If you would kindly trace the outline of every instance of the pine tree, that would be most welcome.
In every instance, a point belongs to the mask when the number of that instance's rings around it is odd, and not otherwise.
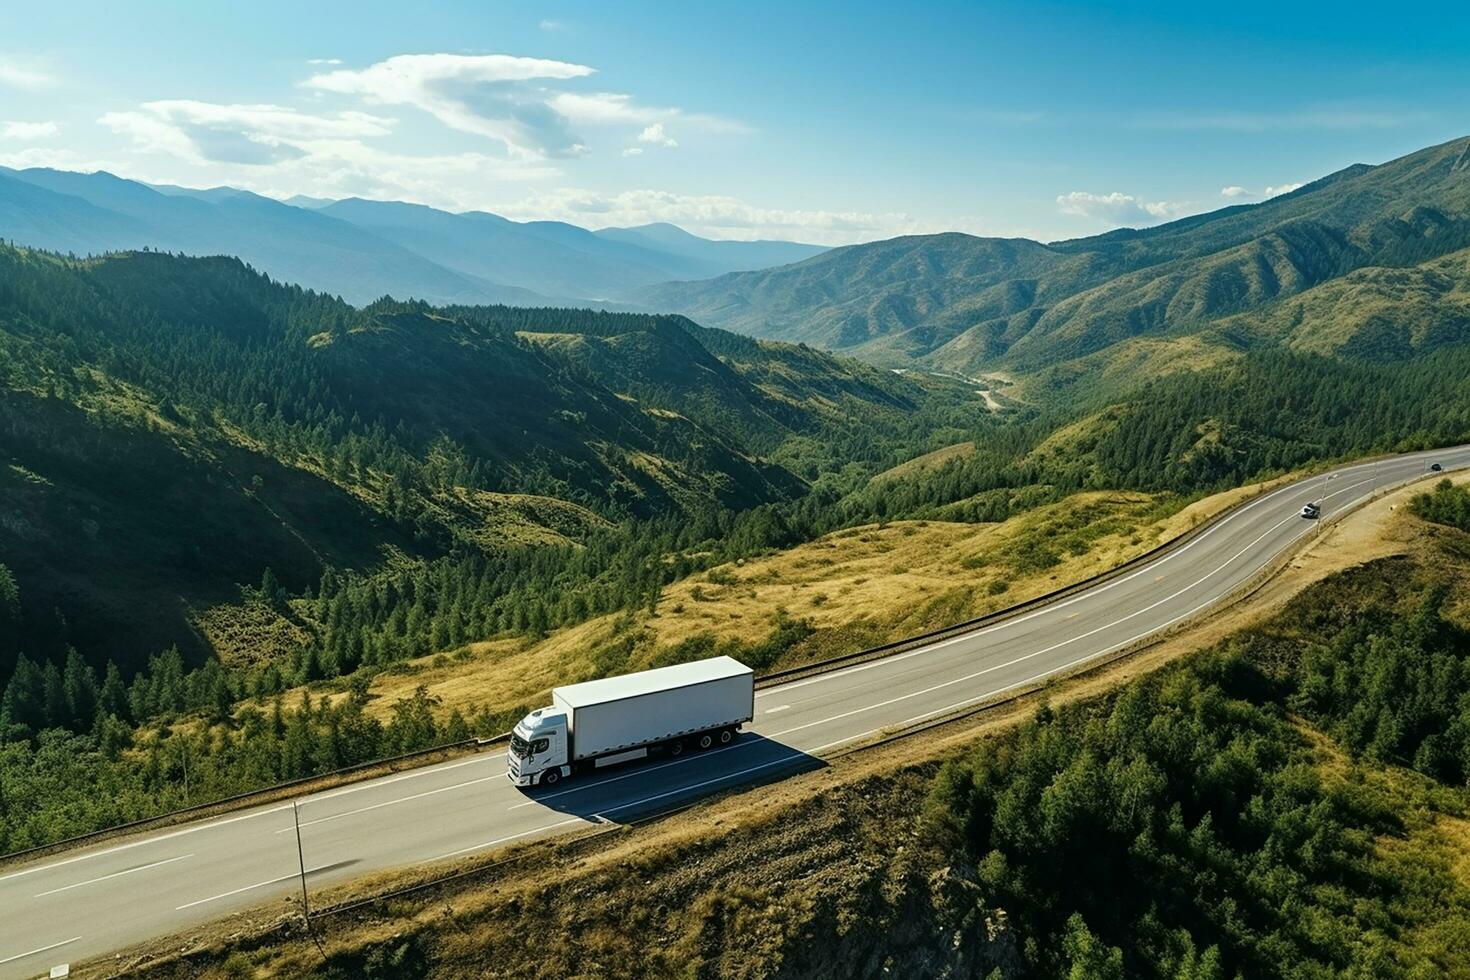
[[[93,722],[98,700],[98,690],[95,672],[83,659],[74,646],[68,649],[63,676],[63,687],[68,716],[68,723],[74,729],[79,730]]]
[[[104,679],[99,697],[99,705],[101,709],[114,718],[125,720],[131,719],[129,700],[127,690],[119,669],[114,661],[108,660]]]

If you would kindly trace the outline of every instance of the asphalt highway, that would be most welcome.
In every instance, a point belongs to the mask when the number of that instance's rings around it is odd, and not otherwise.
[[[1317,524],[1299,516],[1305,502],[1320,501],[1325,519],[1382,488],[1425,475],[1431,461],[1448,470],[1470,465],[1470,446],[1349,466],[1278,488],[1236,509],[1185,545],[1124,574],[1052,604],[913,651],[758,691],[755,722],[729,747],[577,777],[549,790],[520,790],[509,784],[502,750],[317,793],[297,799],[306,868],[312,889],[368,873],[477,855],[516,842],[655,812],[708,793],[817,765],[823,754],[891,728],[946,713],[1112,652],[1189,618],[1225,598]],[[268,902],[284,903],[300,892],[293,806],[288,801],[64,854],[0,871],[0,978],[44,975],[52,965],[86,959]]]

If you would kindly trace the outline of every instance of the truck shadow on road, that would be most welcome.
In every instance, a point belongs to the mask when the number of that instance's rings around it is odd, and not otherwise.
[[[523,790],[527,800],[549,810],[601,823],[627,823],[680,808],[696,800],[733,788],[748,789],[826,766],[822,759],[758,734],[749,732],[738,735],[731,745],[704,751],[692,751],[676,758],[663,757],[609,768],[596,773],[581,774],[554,787]]]

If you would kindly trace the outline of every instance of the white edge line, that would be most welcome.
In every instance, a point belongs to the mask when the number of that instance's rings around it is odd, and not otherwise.
[[[294,872],[269,880],[245,886],[226,892],[191,902],[175,907],[175,911],[180,911],[252,890],[298,878],[302,876],[300,872]],[[306,870],[305,874],[310,875],[326,869],[331,865]]]
[[[503,778],[502,774],[496,774],[446,786],[408,796],[385,801],[355,809],[299,823],[299,827],[304,828],[419,799]],[[297,829],[294,825],[276,831],[277,834],[292,832]]]
[[[505,843],[575,823],[586,823],[593,825],[591,821],[581,817],[576,817],[516,834],[503,837],[480,844],[450,852],[417,863],[421,865],[427,864]]]
[[[192,853],[162,860],[109,874],[96,878],[59,887],[34,895],[33,898],[40,898],[92,884],[147,870],[193,857]]]
[[[79,941],[82,937],[78,936],[72,938],[26,952],[14,955],[0,960],[0,964],[7,964],[23,958],[44,952]]]
[[[291,809],[293,804],[287,803],[186,827],[158,836],[151,836],[101,850],[84,853],[59,861],[39,865],[0,876],[0,883],[13,879],[124,851],[141,846],[158,843],[176,838]],[[489,756],[479,756],[463,761],[406,772],[381,780],[374,780],[319,795],[298,798],[297,803],[314,802],[369,789],[375,789],[392,782],[433,774],[475,763],[504,757],[504,752]]]

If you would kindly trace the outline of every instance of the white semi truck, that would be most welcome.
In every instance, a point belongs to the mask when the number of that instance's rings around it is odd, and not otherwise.
[[[752,669],[729,657],[724,656],[556,688],[550,706],[531,712],[515,726],[508,755],[508,778],[518,786],[552,785],[578,771],[636,760],[653,754],[680,755],[689,747],[704,749],[730,744],[740,726],[754,719],[754,681]]]

